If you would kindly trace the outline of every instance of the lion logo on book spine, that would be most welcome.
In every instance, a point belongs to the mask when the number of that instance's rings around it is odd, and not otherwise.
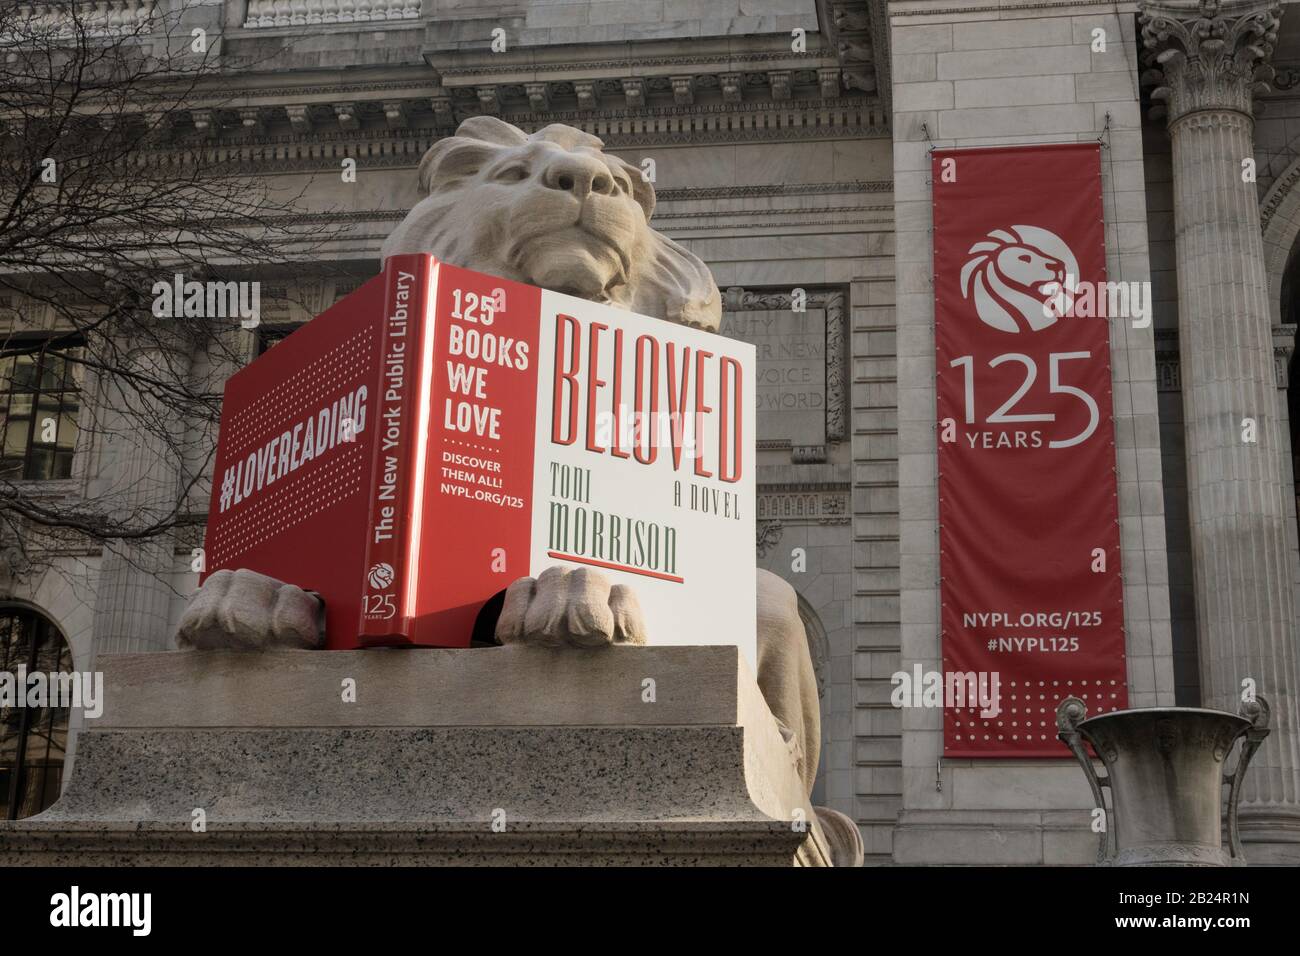
[[[368,572],[368,583],[373,590],[385,590],[392,584],[395,578],[395,570],[391,565],[385,562],[381,562],[374,565]]]
[[[1006,230],[995,228],[968,250],[972,256],[962,268],[960,279],[963,297],[973,301],[980,321],[1004,332],[1041,331],[1069,313],[1079,289],[1077,260],[1067,244],[1051,231],[1035,226],[1015,225]]]

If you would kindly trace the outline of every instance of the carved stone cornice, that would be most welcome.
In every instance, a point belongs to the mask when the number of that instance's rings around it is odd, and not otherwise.
[[[676,52],[654,55],[635,52],[615,58],[591,59],[590,50],[581,51],[587,55],[558,57],[554,60],[533,59],[526,53],[515,56],[504,54],[487,57],[480,62],[465,55],[461,61],[448,63],[449,55],[440,51],[437,74],[445,86],[479,85],[483,82],[508,82],[507,78],[523,70],[532,75],[547,73],[569,74],[573,76],[609,74],[608,79],[631,71],[634,75],[666,78],[673,74],[715,73],[721,65],[737,66],[748,65],[751,70],[759,71],[768,68],[816,68],[823,57],[820,51],[810,48],[809,53],[798,56],[792,55],[784,46],[786,39],[781,39],[779,48],[744,51],[704,51],[685,53]],[[688,47],[677,41],[678,48],[695,49],[695,43]]]
[[[1146,63],[1154,67],[1143,74],[1143,82],[1160,84],[1151,92],[1151,99],[1162,105],[1171,126],[1193,113],[1206,110],[1233,111],[1251,116],[1254,94],[1266,92],[1274,70],[1268,62],[1276,43],[1281,7],[1277,0],[1201,0],[1194,4],[1186,2],[1153,2],[1144,4],[1140,18]],[[1151,114],[1160,115],[1163,108],[1159,106]]]
[[[208,161],[253,173],[263,171],[288,172],[337,169],[339,156],[366,155],[366,167],[414,165],[433,143],[452,132],[460,119],[449,103],[427,100],[387,100],[325,105],[290,104],[260,109],[258,126],[245,126],[239,109],[210,110],[194,109],[174,116],[174,125],[160,134],[147,152],[147,162],[187,164],[195,147],[203,148]],[[533,131],[551,123],[565,123],[599,136],[610,149],[623,149],[681,144],[805,141],[822,139],[883,138],[890,132],[878,106],[859,99],[839,101],[842,105],[830,111],[821,100],[792,104],[779,113],[754,103],[658,107],[632,113],[616,110],[583,112],[575,110],[510,115],[510,119],[523,130]],[[867,184],[866,190],[849,182],[837,191],[889,191],[889,183]],[[758,187],[734,187],[738,196]],[[717,117],[705,125],[700,116]]]
[[[887,193],[893,190],[893,181],[859,181],[838,183],[824,183],[756,184],[735,186],[664,188],[656,191],[658,202],[747,198],[789,195],[850,193]]]
[[[340,129],[347,131],[355,131],[360,128],[359,111],[354,103],[339,103],[332,106]]]
[[[893,205],[838,207],[807,206],[720,211],[669,213],[660,211],[659,205],[672,202],[709,201],[719,199],[795,196],[879,191],[891,187],[890,182],[860,182],[848,183],[785,184],[675,189],[665,189],[657,193],[656,224],[662,218],[732,215],[761,216],[785,213],[795,214],[811,212],[818,214],[817,223],[826,223],[820,214],[824,212],[872,210],[892,211]],[[283,227],[317,224],[399,221],[407,215],[406,209],[375,208],[356,210],[301,213],[258,218],[258,222],[271,226]],[[728,300],[727,307],[740,309],[765,307],[764,295],[737,288],[737,292]],[[214,224],[225,227],[249,224],[252,220],[230,218],[213,220]],[[12,295],[0,295],[0,319],[14,306]],[[775,300],[789,306],[790,296]],[[815,292],[811,301],[821,302]],[[413,162],[408,152],[406,166]]]
[[[887,108],[890,97],[889,28],[885,2],[870,3],[866,0],[818,0],[819,29],[830,39],[828,44],[839,60],[839,74],[832,84],[847,89],[878,93]],[[822,82],[828,90],[832,85],[831,77],[823,75]]]

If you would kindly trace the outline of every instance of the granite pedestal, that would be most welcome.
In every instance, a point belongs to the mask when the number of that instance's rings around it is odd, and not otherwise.
[[[60,800],[41,815],[0,826],[0,866],[31,864],[139,865],[416,864],[829,865],[829,853],[781,733],[737,649],[726,647],[618,647],[589,651],[504,647],[479,649],[248,653],[220,651],[110,655],[99,659],[105,678],[104,713],[79,735],[72,774]]]

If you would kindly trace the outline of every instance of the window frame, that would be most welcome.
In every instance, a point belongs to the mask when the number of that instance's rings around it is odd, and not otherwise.
[[[12,334],[3,341],[6,349],[19,349],[27,345],[39,346],[27,353],[17,352],[0,361],[13,363],[6,381],[0,381],[0,436],[0,477],[12,482],[27,482],[47,484],[70,481],[76,477],[76,464],[82,432],[81,415],[87,399],[87,385],[84,380],[79,384],[72,380],[72,366],[78,363],[80,356],[69,359],[66,354],[85,347],[84,339],[78,333]],[[65,414],[72,419],[75,432],[68,453],[68,474],[60,475],[56,466],[59,453],[58,430],[53,445],[36,440],[37,421],[40,417],[41,399],[56,395],[55,415],[61,426]],[[9,420],[9,410],[15,395],[30,395],[31,409],[21,454],[11,458],[5,455],[3,444],[6,439]],[[21,354],[30,354],[34,360],[31,390],[16,388],[13,370]],[[46,388],[42,385],[48,358],[52,353],[63,356],[64,368],[62,378],[56,387]],[[52,456],[49,476],[33,474],[37,450],[48,450]],[[7,475],[3,470],[12,463],[20,463],[14,475]],[[68,409],[67,396],[75,396],[75,412]]]
[[[67,762],[71,729],[71,708],[47,707],[19,707],[13,766],[6,767],[9,771],[8,787],[0,820],[17,820],[43,812],[57,800],[60,794]],[[48,672],[40,663],[40,651],[50,642],[57,642],[56,671],[71,672],[74,666],[70,644],[61,630],[48,616],[30,605],[6,602],[0,604],[0,620],[18,620],[22,628],[26,646],[20,650],[17,660],[0,661],[0,667],[16,676],[16,667],[24,664],[27,673]],[[41,773],[39,805],[35,812],[19,817],[21,798],[26,795],[28,773]],[[54,771],[52,780],[50,755],[55,734],[61,730],[63,735],[62,760]],[[39,755],[32,751],[33,741],[39,741],[43,736],[45,741],[44,754]],[[0,723],[0,741],[6,738],[5,724]],[[55,791],[51,800],[46,799],[53,782]],[[40,732],[44,723],[45,734]]]

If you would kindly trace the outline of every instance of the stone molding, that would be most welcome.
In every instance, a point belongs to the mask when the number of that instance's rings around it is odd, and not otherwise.
[[[773,184],[715,187],[700,187],[657,189],[656,194],[658,202],[715,199],[752,198],[786,195],[830,194],[861,192],[866,193],[893,192],[893,181],[853,181],[844,183]]]
[[[1292,162],[1274,181],[1261,201],[1260,212],[1265,264],[1269,285],[1269,305],[1275,327],[1281,321],[1282,289],[1283,281],[1291,253],[1300,238],[1300,191],[1295,188],[1300,179],[1300,158]]]
[[[697,105],[697,98],[715,92],[723,104],[730,106],[742,102],[769,103],[797,98],[837,99],[848,94],[836,88],[828,96],[816,66],[805,69],[753,69],[742,73],[732,70],[684,74],[642,75],[627,77],[557,79],[522,82],[476,82],[459,86],[456,70],[441,73],[442,85],[459,105],[471,105],[487,93],[513,111],[535,110],[557,100],[575,106],[579,112],[624,108],[637,111],[649,105],[691,107]],[[583,69],[586,64],[575,64],[564,69],[569,72]]]
[[[342,156],[358,157],[369,167],[415,166],[428,148],[448,134],[472,111],[452,106],[441,113],[425,99],[382,96],[378,99],[260,107],[255,125],[246,125],[241,109],[189,110],[158,131],[149,158],[158,163],[184,163],[196,147],[210,151],[209,159],[230,171],[254,173],[336,169]],[[778,111],[749,104],[647,108],[634,116],[629,112],[565,112],[510,114],[509,120],[528,133],[551,123],[566,123],[600,137],[609,149],[726,143],[803,142],[825,139],[886,138],[890,132],[879,107],[869,107],[861,100],[796,102]]]
[[[850,487],[846,482],[812,482],[797,486],[759,484],[756,518],[760,526],[776,526],[776,541],[780,538],[779,530],[786,526],[813,525],[845,525],[850,522],[849,505]],[[760,545],[766,539],[760,529]]]
[[[823,309],[826,314],[826,438],[831,445],[843,441],[847,433],[847,362],[846,355],[847,333],[847,295],[843,288],[804,287],[807,294],[806,306],[811,309]],[[723,294],[723,312],[789,310],[793,303],[793,291],[749,291],[741,287],[728,287]],[[815,451],[795,455],[795,461],[825,461],[825,449],[819,454]],[[819,446],[799,446],[809,448]]]
[[[1300,158],[1290,164],[1272,183],[1260,204],[1261,228],[1267,244],[1270,238],[1270,226],[1274,217],[1288,201],[1292,190],[1300,179]],[[1300,211],[1300,200],[1289,200],[1291,211]],[[1289,238],[1295,239],[1294,235]]]
[[[352,0],[296,0],[292,4],[281,0],[248,0],[243,29],[340,23],[365,23],[374,24],[420,18],[420,0],[366,0],[362,3]]]
[[[777,71],[814,72],[831,64],[829,55],[815,49],[801,55],[790,52],[786,35],[777,37],[775,47],[747,51],[732,49],[704,49],[688,54],[673,52],[657,55],[638,54],[628,50],[628,44],[609,44],[625,55],[602,59],[593,58],[593,47],[552,47],[546,52],[555,59],[539,59],[532,48],[525,48],[523,53],[491,55],[483,51],[462,51],[452,55],[468,61],[466,66],[444,60],[436,72],[448,87],[457,86],[456,80],[500,82],[500,78],[518,74],[569,73],[579,79],[609,72],[610,92],[615,92],[630,70],[635,78],[657,74],[662,78],[694,71],[682,67],[710,67],[704,73],[722,74],[738,72],[733,68],[740,64],[761,64]],[[676,50],[691,37],[659,45],[665,50]],[[483,56],[491,57],[492,65],[484,65],[472,59]],[[724,43],[738,38],[721,37]]]
[[[930,17],[984,13],[994,14],[993,20],[1004,11],[1053,10],[1064,8],[1086,7],[1091,8],[1112,6],[1097,0],[1027,0],[1029,2],[993,4],[935,8],[924,2],[902,9],[891,9],[888,15],[892,17],[914,17],[921,16]]]

